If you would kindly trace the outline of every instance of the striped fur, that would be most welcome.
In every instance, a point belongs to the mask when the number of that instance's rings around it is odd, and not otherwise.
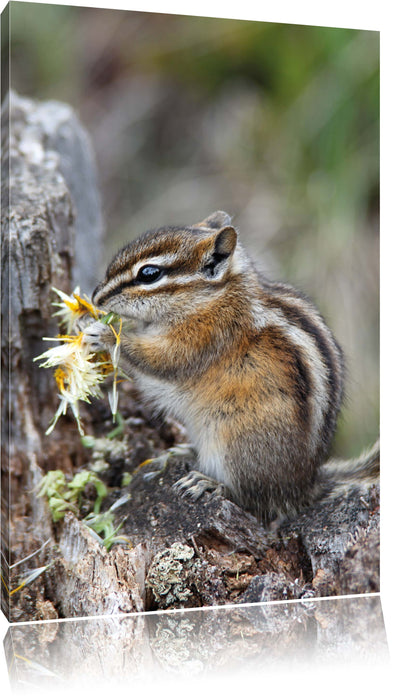
[[[200,471],[227,486],[236,501],[267,523],[274,515],[294,513],[311,503],[318,488],[318,474],[330,447],[343,394],[344,378],[343,353],[323,319],[311,301],[287,284],[267,281],[260,276],[239,242],[229,216],[223,212],[216,212],[195,226],[163,228],[148,232],[121,250],[108,267],[105,279],[94,291],[95,305],[119,313],[126,322],[121,355],[124,369],[134,378],[145,397],[156,409],[172,415],[183,422],[198,453]],[[159,277],[154,282],[144,282],[143,271],[146,265],[159,269]],[[101,344],[109,346],[108,328],[104,328]]]

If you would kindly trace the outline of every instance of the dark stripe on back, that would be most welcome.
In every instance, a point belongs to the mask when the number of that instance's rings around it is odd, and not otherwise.
[[[322,435],[326,448],[330,441],[335,428],[338,411],[341,403],[343,391],[343,378],[344,366],[342,350],[331,334],[329,338],[334,348],[332,349],[324,334],[325,330],[329,332],[321,316],[317,315],[324,327],[319,327],[310,317],[311,309],[307,315],[291,303],[280,298],[271,297],[266,298],[266,304],[269,308],[281,310],[288,321],[297,326],[313,338],[327,369],[327,378],[329,389],[328,409],[325,414]],[[297,296],[299,300],[309,301],[306,297],[299,294],[293,288],[280,284],[268,284],[267,286],[270,292],[279,292]]]
[[[309,398],[312,392],[312,379],[305,362],[303,361],[301,352],[296,347],[292,352],[296,371],[295,374],[295,395],[298,400],[297,402],[299,415],[303,426],[306,428],[309,424],[310,417],[309,404]]]
[[[311,414],[309,404],[309,399],[313,392],[313,384],[311,375],[307,367],[306,361],[300,348],[296,347],[281,329],[273,327],[264,330],[264,334],[268,337],[269,344],[276,355],[276,359],[280,358],[284,365],[289,364],[289,377],[293,383],[292,389],[298,412],[298,417],[304,430],[307,431]],[[285,393],[285,387],[277,387],[281,393]]]

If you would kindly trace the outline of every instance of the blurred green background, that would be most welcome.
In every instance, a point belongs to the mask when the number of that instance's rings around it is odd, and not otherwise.
[[[75,107],[93,142],[98,169],[106,229],[103,261],[105,265],[120,246],[146,230],[163,224],[196,222],[218,208],[231,213],[247,248],[270,277],[291,281],[314,299],[329,322],[345,352],[348,366],[347,399],[341,418],[334,451],[341,455],[353,455],[376,438],[379,428],[379,36],[376,32],[61,6],[11,2],[11,87],[30,98],[63,100]]]

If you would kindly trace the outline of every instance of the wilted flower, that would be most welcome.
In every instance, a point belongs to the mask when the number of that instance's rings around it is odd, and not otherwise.
[[[95,308],[90,301],[79,296],[80,290],[77,286],[71,296],[67,295],[62,291],[55,288],[52,288],[55,293],[62,299],[62,302],[53,302],[54,306],[60,307],[60,311],[55,312],[54,316],[61,316],[60,324],[65,326],[66,333],[71,334],[73,330],[76,320],[87,313],[97,320],[102,313]]]
[[[59,345],[46,351],[34,359],[36,361],[43,360],[40,367],[56,367],[54,374],[60,399],[60,403],[51,424],[46,432],[47,435],[53,430],[59,417],[65,415],[69,405],[77,422],[80,434],[84,435],[80,420],[79,401],[90,403],[91,398],[95,397],[99,398],[103,395],[100,386],[108,375],[113,374],[113,388],[109,398],[113,416],[117,413],[118,396],[117,389],[119,350],[121,330],[121,319],[112,314],[106,314],[95,307],[88,301],[80,297],[78,288],[70,297],[60,290],[54,289],[63,302],[54,304],[63,308],[55,315],[60,315],[68,333],[54,338],[43,338],[49,341],[63,341]],[[88,313],[95,319],[108,323],[116,338],[116,343],[111,355],[107,352],[91,352],[83,339],[83,331],[75,335],[71,335],[76,320]],[[119,331],[115,330],[112,323],[119,321]]]

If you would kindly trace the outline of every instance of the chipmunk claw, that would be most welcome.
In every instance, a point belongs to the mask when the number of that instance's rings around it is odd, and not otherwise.
[[[211,496],[213,497],[217,495],[222,496],[226,496],[227,490],[225,486],[214,479],[198,471],[194,470],[180,479],[172,486],[180,495],[189,497],[192,501],[196,501],[206,492],[211,492]]]
[[[170,458],[188,458],[196,460],[196,453],[191,444],[185,443],[181,443],[170,448],[157,457],[155,458],[149,459],[139,465],[138,469],[148,464],[152,464],[150,465],[157,468],[152,470],[154,471],[146,472],[143,476],[144,480],[150,481],[164,473],[168,465]]]
[[[99,352],[107,349],[114,344],[114,335],[109,326],[100,321],[94,321],[82,329],[83,337],[83,342],[87,344],[91,352]]]

